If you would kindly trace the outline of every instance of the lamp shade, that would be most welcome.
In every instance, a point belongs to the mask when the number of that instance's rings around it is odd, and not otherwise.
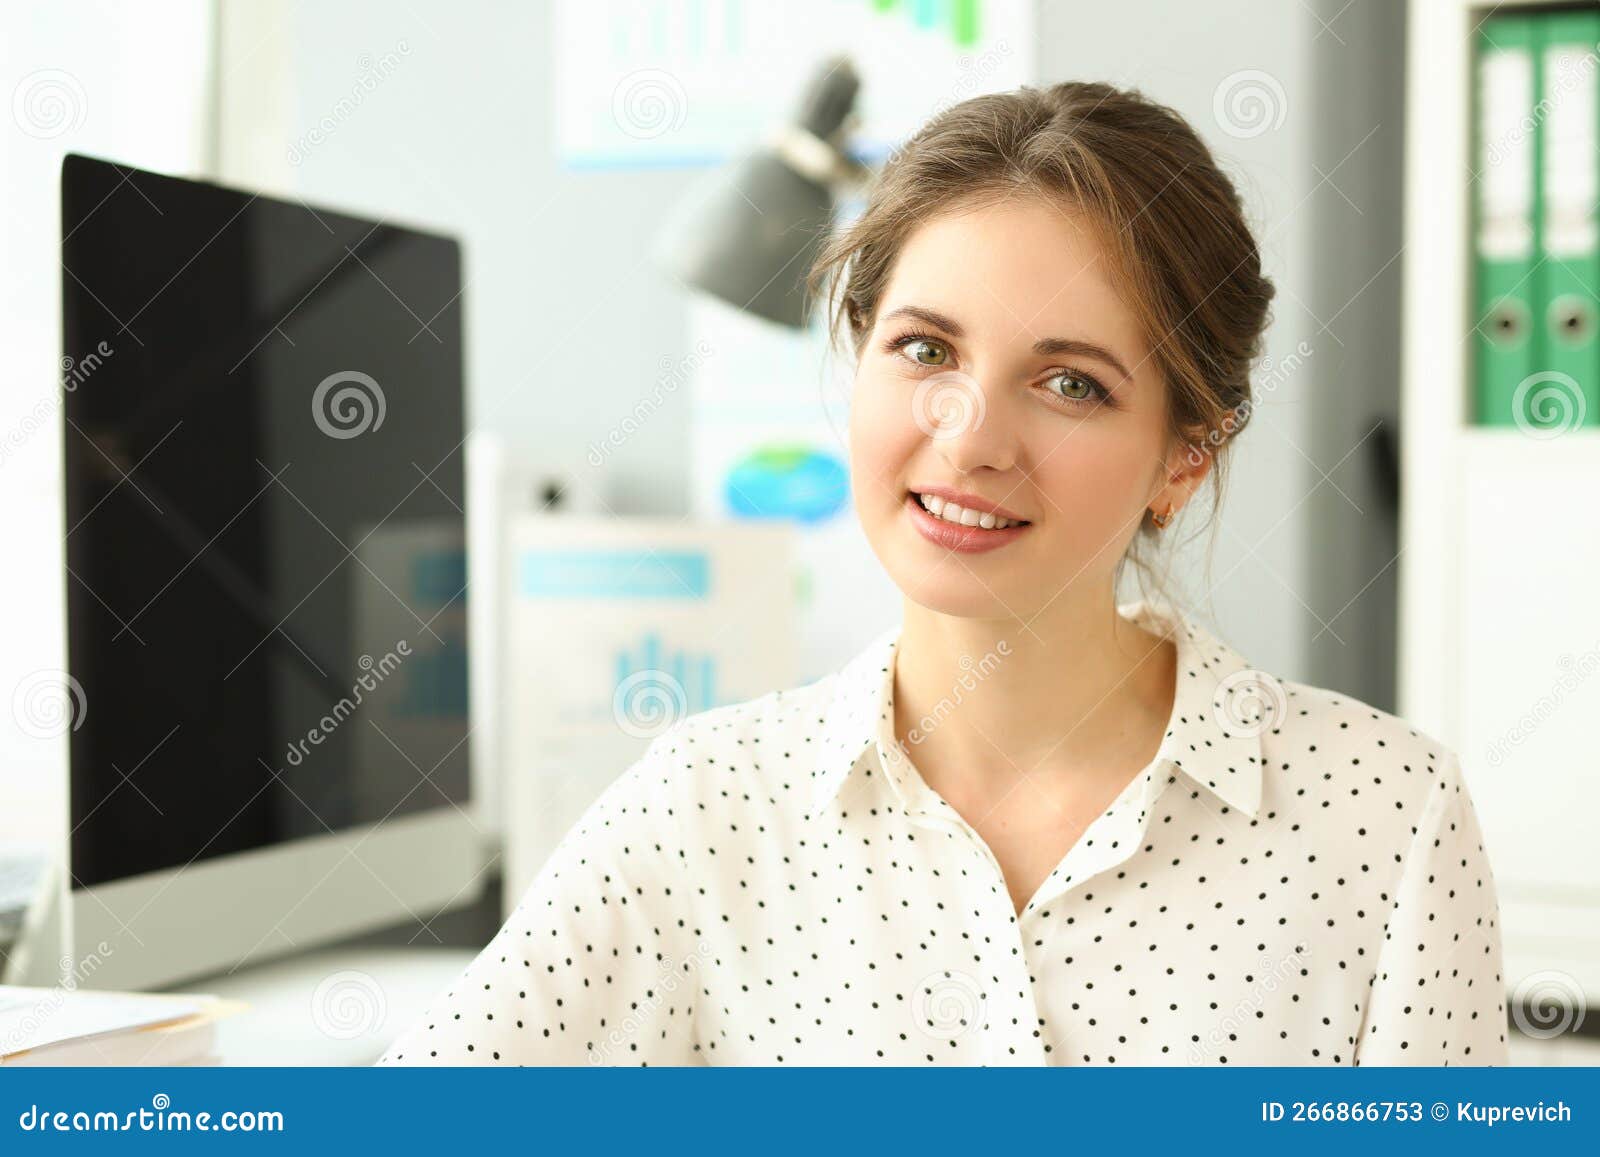
[[[654,258],[662,269],[686,285],[712,295],[742,310],[786,326],[802,328],[806,321],[805,277],[833,221],[836,200],[831,182],[850,167],[833,144],[853,106],[860,82],[847,58],[828,60],[809,85],[795,122],[764,147],[707,176],[693,188],[659,235]]]
[[[786,326],[801,327],[805,324],[804,278],[833,218],[833,198],[826,187],[796,171],[773,152],[754,154],[729,171],[714,174],[693,191],[678,222],[664,233],[657,253],[662,268],[686,284],[741,309]]]

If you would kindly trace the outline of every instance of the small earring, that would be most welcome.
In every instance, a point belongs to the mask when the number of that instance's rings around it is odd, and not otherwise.
[[[1174,512],[1174,507],[1170,505],[1165,514],[1157,514],[1152,511],[1152,520],[1158,529],[1165,528],[1170,522]]]

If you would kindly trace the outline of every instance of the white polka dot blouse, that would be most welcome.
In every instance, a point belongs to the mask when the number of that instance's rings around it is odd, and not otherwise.
[[[1497,891],[1457,755],[1400,719],[1340,694],[1267,676],[1185,617],[1140,601],[1118,611],[1175,639],[1179,662],[1175,700],[1159,754],[1087,828],[1018,914],[992,850],[955,810],[925,784],[893,734],[892,671],[899,626],[886,631],[843,669],[806,686],[692,715],[659,736],[569,830],[495,938],[382,1057],[379,1064],[620,1065],[1506,1065],[1509,1059]]]

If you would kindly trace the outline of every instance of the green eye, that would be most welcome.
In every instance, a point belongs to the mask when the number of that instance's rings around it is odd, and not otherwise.
[[[1097,396],[1096,384],[1090,379],[1078,374],[1060,374],[1050,380],[1054,390],[1054,383],[1061,383],[1062,388],[1054,391],[1067,400],[1076,401],[1091,401]]]
[[[927,365],[942,365],[947,357],[947,351],[941,346],[936,343],[925,340],[919,340],[911,344],[912,357],[920,364]],[[936,356],[923,357],[924,353]]]

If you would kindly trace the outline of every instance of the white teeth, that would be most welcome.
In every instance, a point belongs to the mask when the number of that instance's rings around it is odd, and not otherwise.
[[[918,500],[933,515],[942,520],[970,527],[980,527],[986,529],[1001,529],[1017,524],[1016,521],[1000,517],[990,513],[967,509],[937,497],[918,494]]]

